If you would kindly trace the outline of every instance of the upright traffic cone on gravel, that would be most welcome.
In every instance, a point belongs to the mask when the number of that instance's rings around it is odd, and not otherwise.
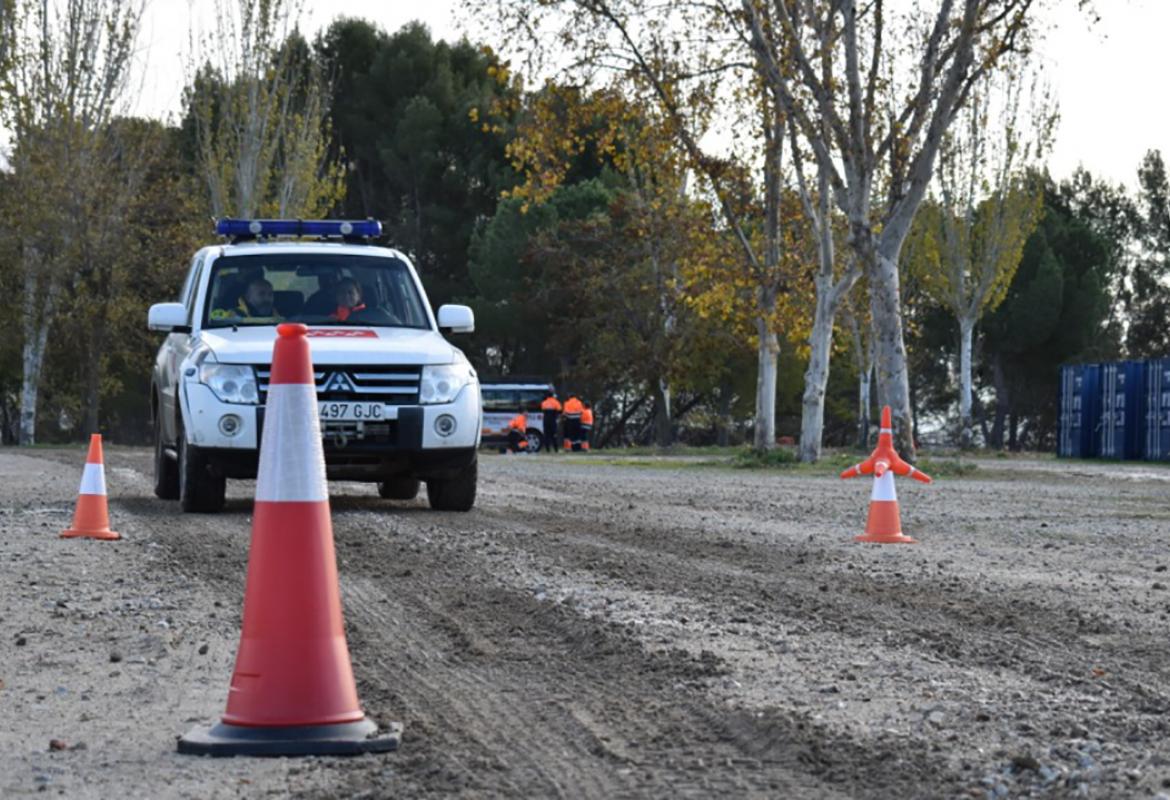
[[[78,499],[71,527],[61,533],[61,538],[90,538],[104,540],[117,540],[121,538],[119,534],[110,530],[109,526],[107,496],[105,480],[101,435],[94,433],[91,437],[87,458],[80,486]]]
[[[343,755],[394,750],[398,746],[401,727],[394,723],[382,734],[359,706],[344,630],[312,364],[306,325],[289,323],[278,325],[271,371],[257,479],[241,639],[222,722],[209,728],[195,728],[179,740],[178,752],[219,756]]]
[[[872,474],[875,478],[865,533],[855,537],[856,541],[879,543],[917,543],[914,539],[902,533],[899,510],[894,483],[894,475],[909,476],[923,483],[932,483],[931,478],[900,458],[894,449],[892,439],[892,422],[890,406],[885,406],[882,411],[881,425],[877,447],[868,459],[842,472],[840,478],[849,478]]]

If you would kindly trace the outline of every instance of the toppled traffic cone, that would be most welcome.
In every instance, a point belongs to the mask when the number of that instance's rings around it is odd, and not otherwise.
[[[840,478],[849,478],[873,474],[875,478],[865,533],[855,537],[856,541],[880,543],[917,543],[914,539],[902,533],[899,510],[894,483],[894,475],[907,476],[924,483],[932,483],[931,478],[900,458],[893,447],[891,409],[886,405],[882,411],[881,425],[877,447],[868,459],[842,472]]]
[[[224,716],[214,727],[193,729],[178,741],[178,752],[219,756],[345,755],[396,750],[402,726],[394,724],[381,734],[359,706],[344,630],[312,364],[306,325],[287,323],[277,327],[257,478],[241,637]]]
[[[80,486],[78,499],[71,527],[61,533],[61,538],[90,538],[102,540],[117,540],[121,538],[119,534],[109,529],[107,493],[105,482],[101,435],[92,433],[87,458]]]

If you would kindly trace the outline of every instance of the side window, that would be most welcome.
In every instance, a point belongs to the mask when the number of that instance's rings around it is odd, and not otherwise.
[[[188,305],[191,291],[194,281],[195,274],[197,273],[202,262],[202,256],[194,258],[191,266],[189,269],[176,302]]]
[[[540,405],[544,398],[546,393],[542,390],[525,390],[521,392],[521,399],[525,410],[531,412],[540,410]]]
[[[482,388],[483,411],[515,411],[519,405],[518,393],[514,390]]]
[[[193,319],[195,302],[197,297],[203,269],[204,259],[201,255],[195,263],[189,276],[187,284],[184,288],[184,296],[183,301],[187,308],[189,320]]]

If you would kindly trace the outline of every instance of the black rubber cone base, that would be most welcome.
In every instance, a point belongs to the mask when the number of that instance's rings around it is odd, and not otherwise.
[[[222,722],[210,727],[196,727],[179,739],[177,747],[179,753],[219,757],[246,756],[353,755],[394,751],[399,747],[402,725],[392,722],[386,731],[379,732],[377,725],[368,718],[356,722],[330,725],[265,728],[230,725]]]

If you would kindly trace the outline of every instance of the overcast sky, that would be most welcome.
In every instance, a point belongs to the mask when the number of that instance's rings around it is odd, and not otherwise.
[[[1137,164],[1148,149],[1160,149],[1170,159],[1170,104],[1165,83],[1170,74],[1170,0],[1095,0],[1101,19],[1094,27],[1075,8],[1075,0],[1065,0],[1063,7],[1049,15],[1052,28],[1040,50],[1041,60],[1060,105],[1061,121],[1049,166],[1056,178],[1067,177],[1080,163],[1096,174],[1134,187]],[[149,0],[138,45],[142,94],[133,111],[144,116],[178,115],[184,76],[184,55],[188,50],[188,33],[192,22],[205,31],[212,23],[213,0]],[[457,0],[427,0],[418,3],[395,0],[347,0],[343,5],[329,0],[306,0],[302,29],[313,34],[341,14],[369,19],[391,32],[414,18],[425,22],[437,38],[458,38],[463,32],[457,20]]]

